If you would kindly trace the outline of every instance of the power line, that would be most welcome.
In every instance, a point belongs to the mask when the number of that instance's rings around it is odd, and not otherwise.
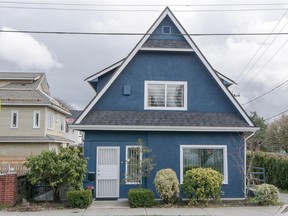
[[[151,34],[145,33],[135,33],[115,32],[79,32],[59,31],[44,31],[24,30],[6,30],[0,29],[0,33],[21,33],[42,34],[52,34],[73,35],[95,35],[122,36],[139,36],[152,35],[152,32]],[[274,33],[265,33],[267,32],[257,33],[249,32],[247,33],[203,33],[183,34],[171,34],[177,36],[181,35],[196,36],[257,36],[276,35],[288,35],[288,32]]]
[[[287,9],[286,11],[282,16],[274,27],[270,34],[267,37],[263,42],[256,52],[253,56],[245,66],[243,70],[242,70],[236,78],[235,81],[237,81],[239,77],[243,74],[246,69],[254,59],[265,44],[266,42],[270,37],[274,31],[280,23],[283,18],[284,18],[288,11]],[[258,61],[267,49],[262,53],[262,54],[256,61],[252,66],[246,73],[247,76],[248,73],[254,66]],[[239,83],[243,80],[245,76],[243,76],[241,80],[237,83]],[[270,43],[270,45],[272,44],[274,40]],[[281,32],[283,28],[282,28],[280,32]],[[235,86],[234,91],[236,88]]]
[[[63,11],[61,10],[70,11],[87,11],[108,12],[161,12],[164,10],[150,9],[104,9],[74,8],[59,8],[53,7],[55,8],[49,7],[51,8],[45,7],[34,7],[14,6],[0,6],[0,8],[18,9],[45,10],[56,10]],[[175,12],[233,12],[252,11],[280,11],[287,10],[288,8],[252,8],[248,9],[205,9],[185,10],[172,10]]]
[[[231,3],[207,4],[168,4],[170,5],[164,4],[144,4],[146,5],[141,4],[137,5],[138,4],[106,4],[86,3],[68,3],[48,2],[42,2],[24,1],[26,2],[20,1],[0,1],[0,3],[9,4],[26,4],[31,5],[29,4],[36,5],[49,5],[76,6],[91,6],[112,7],[116,6],[118,7],[122,7],[133,6],[131,7],[138,6],[144,7],[151,6],[178,6],[198,6],[202,7],[209,6],[217,7],[228,6],[273,6],[288,5],[288,3],[281,3],[277,2],[273,3]]]
[[[272,60],[280,51],[287,43],[288,41],[287,39],[281,46],[271,57],[261,69],[252,77],[249,81],[240,91],[240,92],[244,90],[248,85],[250,85],[255,78],[255,77],[259,75],[259,74]]]
[[[288,79],[286,80],[280,84],[274,87],[270,90],[263,94],[247,102],[242,104],[242,106],[246,105],[250,103],[254,102],[263,97],[274,91],[287,84],[288,83]]]
[[[266,120],[270,120],[271,119],[279,116],[287,112],[288,112],[288,110],[286,110],[282,112],[268,118],[264,119],[266,122]]]

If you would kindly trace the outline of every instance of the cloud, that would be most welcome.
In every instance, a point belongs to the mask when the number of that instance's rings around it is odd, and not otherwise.
[[[23,69],[49,69],[55,67],[63,67],[56,59],[56,55],[51,52],[45,45],[38,41],[30,35],[25,33],[0,33],[0,58],[6,61],[11,62],[19,66]],[[7,27],[3,27],[2,30],[14,30],[11,28]]]

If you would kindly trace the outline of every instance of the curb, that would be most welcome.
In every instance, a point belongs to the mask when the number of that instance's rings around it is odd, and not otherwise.
[[[274,216],[288,216],[288,204],[285,204],[281,206],[275,214]]]

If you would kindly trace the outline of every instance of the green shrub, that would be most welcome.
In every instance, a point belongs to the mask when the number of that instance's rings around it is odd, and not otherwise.
[[[179,195],[179,182],[176,173],[171,169],[163,169],[159,171],[158,171],[155,177],[154,182],[155,187],[158,194],[163,200],[166,203],[174,202],[175,200]]]
[[[69,204],[72,208],[87,208],[92,202],[92,191],[90,190],[75,190],[71,191],[68,191],[67,194],[67,200]]]
[[[199,201],[206,203],[211,199],[215,202],[220,200],[221,191],[221,187],[223,179],[223,175],[216,171],[210,168],[195,168],[197,169],[188,170],[185,175],[184,178],[183,184],[185,193],[188,197],[192,203],[196,203],[196,205]]]
[[[142,207],[151,207],[154,203],[154,193],[150,190],[141,188],[138,188],[134,189],[130,189],[128,193],[128,200],[129,206],[133,208]]]
[[[278,203],[278,198],[279,192],[278,188],[273,185],[267,184],[263,184],[261,185],[257,185],[255,188],[254,194],[255,194],[254,200],[259,204],[262,205],[274,205]]]

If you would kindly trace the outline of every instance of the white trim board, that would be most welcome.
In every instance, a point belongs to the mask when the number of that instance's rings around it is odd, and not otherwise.
[[[127,131],[125,130],[132,131],[185,131],[204,132],[253,132],[258,130],[260,128],[252,127],[214,127],[192,126],[148,126],[142,125],[144,126],[124,125],[79,125],[73,124],[75,125],[70,125],[70,127],[75,129],[82,130],[100,130]]]
[[[94,98],[86,107],[82,113],[76,121],[75,124],[79,124],[93,107],[116,79],[123,70],[135,55],[139,51],[142,46],[158,26],[164,19],[167,15],[175,25],[191,47],[198,56],[202,62],[216,81],[221,88],[242,116],[251,127],[255,126],[247,114],[238,102],[231,93],[222,82],[221,80],[207,60],[187,33],[168,7],[162,12],[162,13],[159,17],[154,23],[148,31],[142,38],[130,53],[111,78],[101,91]]]

